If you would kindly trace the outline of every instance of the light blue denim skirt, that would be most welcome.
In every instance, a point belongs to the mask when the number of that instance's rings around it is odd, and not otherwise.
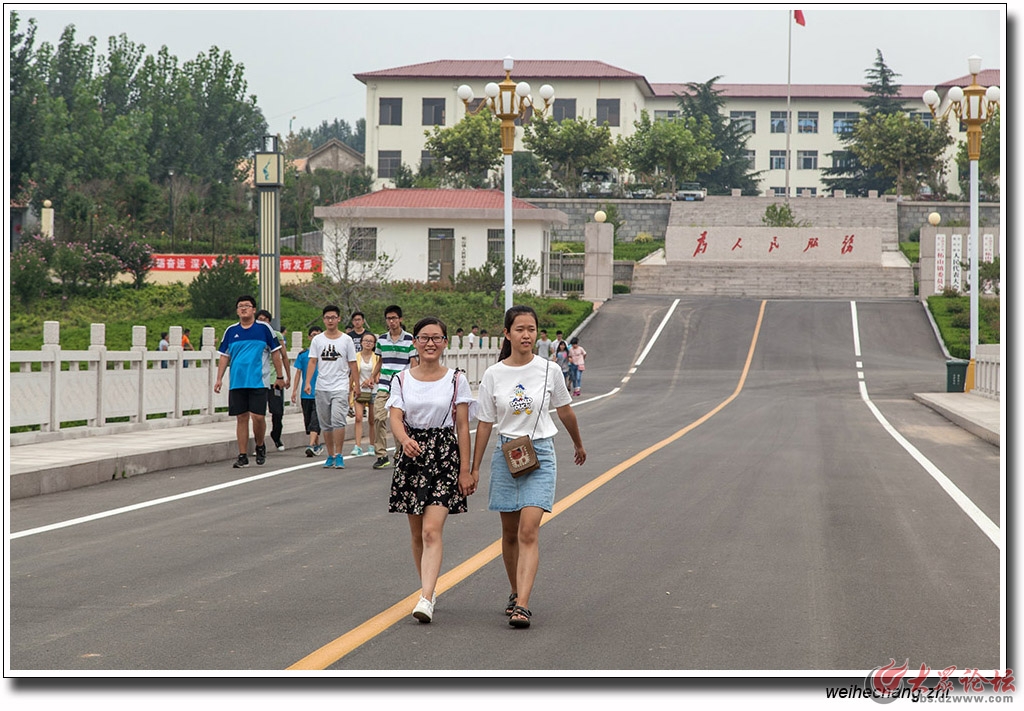
[[[500,445],[514,438],[499,435],[497,444],[492,455],[489,484],[489,511],[514,512],[528,506],[538,507],[547,512],[551,512],[554,501],[557,473],[557,467],[553,437],[532,440],[541,467],[519,478],[513,478],[508,469]]]

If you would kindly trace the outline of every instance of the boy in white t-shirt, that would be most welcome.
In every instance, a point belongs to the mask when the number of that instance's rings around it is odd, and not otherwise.
[[[311,341],[307,368],[305,392],[309,395],[313,372],[317,375],[315,398],[317,414],[328,456],[323,468],[344,468],[343,450],[344,436],[350,397],[359,393],[355,346],[351,338],[339,329],[340,319],[340,307],[328,304],[323,310],[324,332],[317,335]]]

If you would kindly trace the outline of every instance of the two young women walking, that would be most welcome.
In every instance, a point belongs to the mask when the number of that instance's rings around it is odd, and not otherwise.
[[[557,469],[553,438],[558,431],[547,410],[553,406],[574,445],[574,463],[581,465],[587,460],[570,396],[560,370],[533,353],[539,326],[536,313],[529,306],[514,306],[505,313],[503,346],[498,362],[487,369],[479,387],[476,440],[470,457],[469,422],[472,396],[466,375],[440,364],[447,341],[446,324],[432,316],[417,322],[412,335],[420,362],[396,377],[387,402],[391,427],[397,444],[389,511],[408,514],[414,560],[421,583],[420,597],[412,615],[423,623],[434,619],[435,589],[443,554],[442,532],[447,516],[467,511],[467,497],[476,492],[482,463],[493,429],[500,434],[491,455],[488,510],[500,512],[502,556],[511,589],[504,610],[512,627],[525,628],[531,624],[530,597],[539,566],[539,530],[543,513],[553,510]],[[506,465],[500,444],[522,435],[531,435],[540,467],[526,475],[514,478]]]

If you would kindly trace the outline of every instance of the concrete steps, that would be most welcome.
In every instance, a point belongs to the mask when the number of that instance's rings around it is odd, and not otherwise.
[[[794,297],[813,298],[914,298],[913,271],[908,267],[861,265],[852,267],[814,266],[803,264],[774,265],[769,268],[762,265],[740,265],[716,263],[688,264],[638,264],[634,268],[631,291],[636,294],[659,295],[697,295],[729,297],[776,298]]]

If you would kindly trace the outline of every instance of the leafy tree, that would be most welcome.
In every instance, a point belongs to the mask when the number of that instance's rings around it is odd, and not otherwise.
[[[746,145],[750,132],[748,124],[742,121],[730,121],[724,111],[725,101],[722,97],[722,90],[715,90],[714,85],[722,76],[716,76],[704,83],[691,82],[686,85],[690,92],[679,96],[678,104],[684,117],[700,118],[707,117],[712,134],[711,147],[721,155],[721,162],[709,171],[699,173],[695,178],[707,188],[708,194],[729,195],[732,189],[739,188],[744,194],[756,196],[759,192],[758,183],[761,172],[751,172],[746,152]]]
[[[213,267],[201,266],[200,272],[188,287],[193,313],[197,318],[231,318],[235,312],[235,302],[238,296],[244,294],[255,294],[258,288],[257,274],[247,272],[244,263],[236,257],[222,256]]]
[[[774,203],[766,208],[765,213],[762,217],[762,224],[769,227],[808,227],[812,225],[807,221],[797,221],[790,205],[785,203],[782,204]]]
[[[904,113],[877,114],[858,121],[854,133],[853,150],[864,167],[878,167],[883,175],[895,183],[897,197],[905,191],[916,195],[922,175],[937,182],[944,168],[942,153],[953,141],[946,124],[941,122],[929,127],[916,117],[912,118]]]
[[[316,129],[303,128],[295,135],[296,143],[308,144],[309,148],[303,152],[295,152],[290,157],[302,157],[322,145],[333,137],[339,140],[360,153],[365,153],[365,118],[357,119],[354,129],[345,119],[335,119],[331,123],[324,119]],[[287,149],[291,151],[291,140]]]
[[[579,118],[556,121],[549,117],[534,117],[524,129],[524,144],[547,165],[554,179],[571,194],[579,194],[583,170],[618,167],[619,161],[609,128],[606,124],[598,126],[595,119],[588,120]]]
[[[40,235],[34,235],[28,238],[23,238],[19,247],[10,257],[10,284],[11,294],[19,299],[22,305],[26,307],[45,296],[52,283],[50,277],[50,270],[45,257],[38,246],[41,239]]]
[[[445,128],[435,126],[431,132],[423,132],[426,137],[425,148],[433,157],[433,166],[443,183],[452,187],[482,187],[486,185],[488,172],[498,166],[502,161],[500,125],[487,111],[475,115],[471,114],[453,126]]]
[[[712,147],[712,133],[709,119],[705,116],[652,121],[648,112],[643,110],[639,121],[634,122],[635,131],[632,135],[619,139],[619,150],[630,169],[643,175],[660,175],[667,180],[669,189],[674,193],[678,182],[693,181],[698,174],[710,171],[720,163],[721,154]]]
[[[877,190],[880,195],[895,187],[893,179],[885,175],[881,167],[864,167],[853,147],[855,140],[854,127],[839,138],[845,149],[828,154],[833,160],[833,167],[822,169],[822,181],[829,190],[843,190],[851,196],[866,197],[870,190]],[[870,95],[856,102],[866,109],[860,116],[860,120],[871,116],[892,114],[905,112],[904,103],[899,97],[902,87],[894,81],[900,75],[892,71],[885,63],[881,51],[876,49],[876,59],[874,65],[865,72],[868,82],[862,89]]]
[[[34,19],[29,19],[25,32],[19,33],[20,18],[17,12],[10,12],[10,25],[9,95],[8,102],[12,135],[10,142],[9,176],[10,196],[20,203],[30,198],[26,191],[30,183],[30,169],[38,159],[43,133],[39,100],[47,91],[40,77],[38,67],[34,61],[36,52],[34,45],[37,26]]]
[[[504,256],[491,257],[482,267],[465,270],[452,278],[452,283],[457,292],[482,292],[492,296],[492,306],[496,309],[500,307],[505,285]],[[536,261],[522,256],[514,257],[513,266],[513,286],[524,286],[541,271]]]
[[[519,196],[529,196],[533,191],[546,186],[547,169],[539,158],[533,153],[526,151],[514,151],[512,158],[512,164],[513,194]],[[503,169],[498,177],[497,184],[503,186],[504,177]]]
[[[1000,151],[1000,113],[998,109],[982,127],[982,135],[981,148],[978,167],[979,177],[979,193],[989,199],[999,199],[999,179],[1001,170]],[[958,169],[958,180],[962,195],[970,195],[970,167],[966,141],[962,141],[959,146],[956,158],[956,162]]]

